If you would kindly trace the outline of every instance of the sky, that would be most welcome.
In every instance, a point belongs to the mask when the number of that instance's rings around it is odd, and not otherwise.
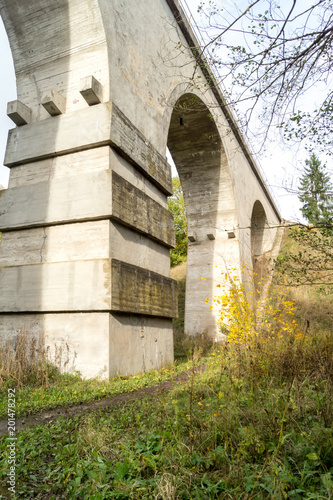
[[[306,153],[301,150],[288,150],[277,140],[267,144],[266,151],[260,158],[256,157],[257,161],[271,191],[283,218],[290,221],[297,221],[302,220],[301,214],[299,210],[300,206],[297,196],[289,191],[297,189],[299,174],[306,157]],[[6,188],[8,185],[9,173],[9,169],[3,166],[3,162],[7,138],[8,130],[15,126],[13,123],[6,115],[7,102],[11,101],[16,99],[16,88],[14,71],[12,58],[7,37],[0,17],[0,61],[1,67],[0,90],[0,185]],[[191,11],[196,16],[196,10],[199,0],[180,0],[184,7]],[[228,0],[225,0],[224,4],[228,5]],[[176,174],[175,170],[172,171]]]
[[[11,120],[6,116],[7,103],[16,99],[16,86],[14,70],[12,57],[8,41],[7,35],[4,29],[2,21],[0,16],[0,63],[1,67],[0,90],[0,185],[7,188],[9,176],[9,169],[3,166],[3,163],[8,132],[9,129],[15,126]]]

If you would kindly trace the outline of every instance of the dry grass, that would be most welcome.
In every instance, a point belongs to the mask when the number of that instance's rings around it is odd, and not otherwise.
[[[8,339],[0,344],[0,388],[7,384],[13,385],[16,387],[22,387],[26,385],[41,386],[48,385],[50,380],[55,376],[56,368],[49,363],[48,354],[48,349],[45,349],[42,337],[38,339],[36,337],[25,332],[21,333],[19,332],[15,339]]]
[[[297,286],[289,286],[283,285],[283,278],[279,273],[279,266],[276,271],[276,275],[274,281],[281,284],[280,288],[286,298],[295,302],[296,309],[295,313],[299,319],[310,331],[315,332],[319,330],[325,330],[333,332],[333,286],[329,284],[325,285],[325,278],[321,279],[323,283],[322,285],[313,285],[310,283]],[[285,232],[282,240],[280,254],[282,257],[289,254],[296,254],[303,249],[301,245],[290,237],[290,230]],[[316,251],[312,250],[313,255],[316,255]]]
[[[186,276],[187,262],[182,262],[182,263],[172,268],[171,269],[171,278],[177,280],[178,282],[181,281],[185,282],[186,278]]]

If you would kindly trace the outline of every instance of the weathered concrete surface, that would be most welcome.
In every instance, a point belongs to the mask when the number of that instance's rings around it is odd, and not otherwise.
[[[6,313],[23,312],[91,311],[106,310],[116,311],[142,315],[157,316],[171,318],[177,315],[176,281],[142,268],[121,261],[108,259],[92,260],[28,265],[1,267],[0,272],[0,280],[2,287],[0,301],[0,312]]]
[[[112,217],[119,220],[123,223],[130,226],[141,232],[145,233],[171,247],[175,246],[175,240],[173,218],[169,211],[147,195],[117,174],[113,172],[112,179]]]
[[[66,107],[66,101],[63,96],[53,89],[49,90],[50,91],[42,93],[41,102],[42,106],[44,107],[50,116],[57,116],[61,114],[65,113]]]
[[[98,82],[95,77],[91,75],[88,77],[82,78],[80,84],[80,92],[89,106],[99,104],[103,101],[103,89],[102,85]]]
[[[126,158],[135,163],[136,167],[149,177],[165,194],[172,194],[171,169],[165,158],[160,155],[133,124],[128,120],[115,104],[110,102],[69,113],[63,116],[58,116],[11,130],[9,132],[4,164],[9,167],[45,158],[66,154],[107,144],[112,146],[116,149]],[[89,123],[89,127],[79,126],[85,123]]]
[[[172,215],[166,208],[111,170],[106,170],[101,172],[64,177],[50,181],[31,184],[3,191],[0,196],[0,227],[2,231],[48,225],[58,223],[81,221],[92,219],[110,218],[120,221],[124,224],[132,227],[137,231],[144,233],[170,247],[174,246],[175,241]]]
[[[51,314],[42,315],[38,314],[0,315],[0,328],[3,340],[15,338],[19,332],[43,338],[45,347],[49,354],[50,360],[64,371],[78,370],[87,378],[94,377],[107,378],[118,375],[135,374],[169,365],[173,362],[173,336],[170,327],[170,321],[166,319],[129,316],[100,312],[87,313]]]
[[[52,184],[45,182],[9,189],[2,192],[0,196],[0,231],[28,227],[43,226],[51,224],[84,220],[111,216],[112,212],[111,207],[111,171],[104,171],[95,173],[72,176],[54,180]]]
[[[43,228],[37,228],[29,230],[13,231],[6,232],[2,234],[0,249],[0,267],[15,266],[34,265],[42,263],[50,263],[105,259],[109,258],[110,247],[109,246],[111,228],[110,227],[111,223],[107,220],[75,224],[51,226]]]
[[[15,101],[12,101],[7,104],[7,115],[17,126],[21,126],[30,123],[31,119],[31,109],[16,99]]]
[[[49,352],[49,359],[64,371],[78,370],[87,378],[98,376],[102,378],[107,378],[113,375],[109,362],[110,322],[110,313],[77,313],[59,314],[44,314],[0,315],[0,329],[3,338],[7,339],[16,337],[18,333],[25,333],[43,338],[45,347]]]
[[[169,365],[173,362],[173,335],[170,329],[170,322],[164,319],[156,318],[128,316],[113,314],[110,318],[110,366],[113,374],[121,374],[125,375],[139,373]]]
[[[14,335],[17,330],[24,329],[42,334],[52,343],[58,339],[70,343],[74,353],[70,367],[81,370],[86,376],[131,373],[159,366],[172,360],[172,316],[175,310],[174,285],[169,278],[169,249],[173,242],[166,198],[171,191],[171,171],[165,157],[168,144],[178,169],[184,192],[191,241],[189,245],[185,328],[192,335],[206,330],[216,338],[219,333],[216,325],[217,311],[209,312],[205,299],[216,294],[216,284],[223,284],[225,268],[246,264],[250,274],[253,264],[253,256],[270,248],[280,218],[250,154],[218,90],[206,86],[207,69],[200,63],[197,69],[198,84],[193,82],[193,34],[185,22],[177,25],[179,7],[176,0],[58,0],[50,11],[44,0],[0,0],[0,10],[11,45],[17,80],[17,99],[31,110],[30,122],[9,132],[5,161],[11,169],[9,189],[0,193],[0,229],[5,230],[0,247],[0,304],[4,314],[0,315],[0,332],[2,336]],[[53,90],[61,97],[63,114],[51,117],[42,104],[43,95]],[[86,101],[80,92],[87,78],[91,88],[99,81],[98,103]],[[178,42],[190,48],[178,51]]]
[[[167,276],[169,271],[169,250],[166,246],[161,248],[160,244],[118,223],[107,220],[103,220],[74,224],[54,226],[17,231],[10,231],[2,234],[0,249],[0,268],[10,266],[20,266],[43,263],[68,262],[81,260],[114,259],[123,261],[152,271],[163,276]]]
[[[176,294],[177,286],[176,281],[162,276],[145,269],[116,260],[112,260],[112,267],[111,271],[112,277],[112,310],[117,311],[134,313],[144,315],[167,317],[171,318],[177,316],[177,298]]]
[[[97,106],[89,107],[70,113],[59,116],[52,117],[10,130],[9,132],[5,157],[4,164],[9,167],[41,159],[95,147],[110,143],[111,115],[111,103],[104,103]],[[90,127],[80,126],[85,123],[89,123]]]
[[[99,260],[92,260],[54,263],[4,267],[0,269],[1,294],[0,301],[0,312],[41,312],[101,310],[111,310],[111,289],[110,260],[101,259]]]

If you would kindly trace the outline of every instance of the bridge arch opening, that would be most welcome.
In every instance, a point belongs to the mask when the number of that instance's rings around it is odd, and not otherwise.
[[[256,295],[258,295],[261,288],[259,284],[266,278],[268,269],[267,265],[266,254],[271,248],[270,230],[265,210],[261,202],[257,200],[253,206],[251,218],[251,247],[253,271],[253,279]]]
[[[261,202],[257,200],[254,204],[252,211],[251,220],[251,242],[252,258],[254,264],[257,258],[263,254],[270,249],[269,228],[267,217],[265,211]]]
[[[221,185],[225,187],[228,183],[221,182],[221,177],[225,174],[226,156],[215,121],[209,109],[200,98],[195,95],[186,93],[177,100],[172,112],[168,136],[167,146],[176,166],[183,192],[187,221],[188,242],[185,303],[185,333],[196,335],[205,331],[212,336],[216,336],[216,319],[205,302],[208,297],[212,298],[216,293],[216,285],[217,241],[221,236],[219,229],[219,222],[223,209],[220,198],[225,196],[221,191]]]

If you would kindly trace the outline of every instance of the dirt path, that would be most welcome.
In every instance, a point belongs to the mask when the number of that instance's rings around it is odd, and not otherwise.
[[[150,387],[146,387],[127,393],[123,393],[110,397],[73,406],[62,407],[36,414],[16,419],[15,430],[19,431],[27,427],[50,422],[61,416],[74,416],[86,412],[93,411],[100,408],[107,408],[111,406],[136,400],[142,399],[147,396],[162,394],[170,390],[178,384],[183,384],[189,380],[192,374],[197,375],[203,372],[207,365],[203,364],[180,374],[173,378],[165,382]],[[8,425],[6,420],[0,420],[0,436],[6,435]]]

